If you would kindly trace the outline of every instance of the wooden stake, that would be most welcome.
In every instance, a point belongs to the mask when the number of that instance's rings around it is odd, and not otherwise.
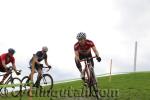
[[[136,68],[137,58],[137,44],[138,44],[136,40],[135,44],[135,48],[134,59],[134,72],[136,72]]]
[[[110,73],[109,78],[109,82],[111,82],[111,78],[112,66],[112,58],[110,61]]]
[[[33,55],[32,66],[31,78],[31,82],[33,82],[33,78],[35,67],[34,68],[35,64],[35,55]],[[30,84],[29,96],[32,97],[32,84]]]

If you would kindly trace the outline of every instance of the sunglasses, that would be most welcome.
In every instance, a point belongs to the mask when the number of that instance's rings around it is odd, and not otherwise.
[[[46,53],[48,51],[42,51]]]

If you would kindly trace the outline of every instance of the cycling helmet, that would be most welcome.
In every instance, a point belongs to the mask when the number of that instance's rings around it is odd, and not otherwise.
[[[8,51],[8,53],[14,54],[15,52],[16,51],[12,48],[9,48]]]
[[[78,33],[76,38],[78,39],[76,40],[85,39],[86,39],[86,33],[82,32],[80,32],[81,33]]]
[[[47,46],[43,46],[42,49],[43,51],[47,52],[48,51],[48,47]]]

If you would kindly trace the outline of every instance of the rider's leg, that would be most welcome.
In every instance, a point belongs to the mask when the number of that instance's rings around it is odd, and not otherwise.
[[[31,72],[28,77],[29,77],[27,81],[26,82],[26,83],[30,83],[29,82],[31,79],[32,70]]]
[[[90,60],[92,67],[92,69],[91,69],[93,73],[94,77],[95,76],[94,71],[94,63],[93,59]],[[93,84],[94,82],[94,84],[97,83],[97,78],[95,77]]]
[[[91,59],[90,60],[92,67],[94,67],[94,63],[93,58]],[[92,54],[91,53],[87,54],[86,58],[87,57],[88,58],[92,57]]]
[[[6,72],[6,74],[5,73],[0,83],[1,84],[3,84],[5,80],[9,75],[9,71],[8,70],[7,73],[3,67],[0,71],[2,72]]]
[[[80,76],[82,80],[86,79],[84,78],[84,74],[82,70],[82,66],[80,62],[75,59],[75,62],[77,67],[80,72]],[[80,54],[79,57],[82,61],[83,57],[82,54],[81,56]]]
[[[29,80],[27,80],[28,83],[30,79],[31,81],[32,69],[33,71],[32,66],[32,58],[29,63],[30,68],[29,66],[31,72],[30,73],[28,77],[29,77]]]
[[[1,84],[3,84],[5,80],[9,75],[10,74],[5,74],[2,79],[0,83]]]
[[[42,78],[42,68],[40,66],[38,69],[38,74],[37,79],[35,83],[38,87],[40,85],[40,81]]]
[[[92,67],[94,67],[94,63],[93,59],[90,60],[91,62]]]
[[[87,58],[91,58],[92,56],[92,54],[90,53],[88,54],[82,57],[84,58],[82,59]],[[93,58],[87,61],[90,62],[93,68],[92,69],[94,68],[94,63]],[[87,74],[87,79],[85,79],[85,82],[88,83],[88,77],[90,77],[89,74],[89,70]]]
[[[28,78],[27,83],[31,80],[32,70],[33,70],[32,67],[32,60],[30,60],[29,64],[30,68],[29,66],[31,72],[30,73],[28,77],[29,77],[29,80]],[[36,68],[34,68],[34,69],[34,74],[36,71],[35,72]],[[35,65],[36,67],[36,64]]]
[[[82,67],[80,62],[75,59],[75,62],[77,67],[81,74],[82,70]]]
[[[75,62],[77,67],[80,72],[81,74],[82,72],[82,66],[80,62],[75,59]],[[80,54],[79,55],[79,59],[81,60],[85,58],[85,56]]]

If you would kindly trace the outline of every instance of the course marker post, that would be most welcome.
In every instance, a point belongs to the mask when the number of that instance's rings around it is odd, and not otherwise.
[[[32,83],[33,82],[33,78],[35,67],[34,69],[35,63],[35,58],[36,60],[35,55],[33,55],[32,65],[31,78]],[[32,97],[32,84],[30,84],[29,95],[30,96]]]
[[[109,78],[109,82],[111,82],[111,78],[112,68],[112,58],[110,61],[110,73]]]

